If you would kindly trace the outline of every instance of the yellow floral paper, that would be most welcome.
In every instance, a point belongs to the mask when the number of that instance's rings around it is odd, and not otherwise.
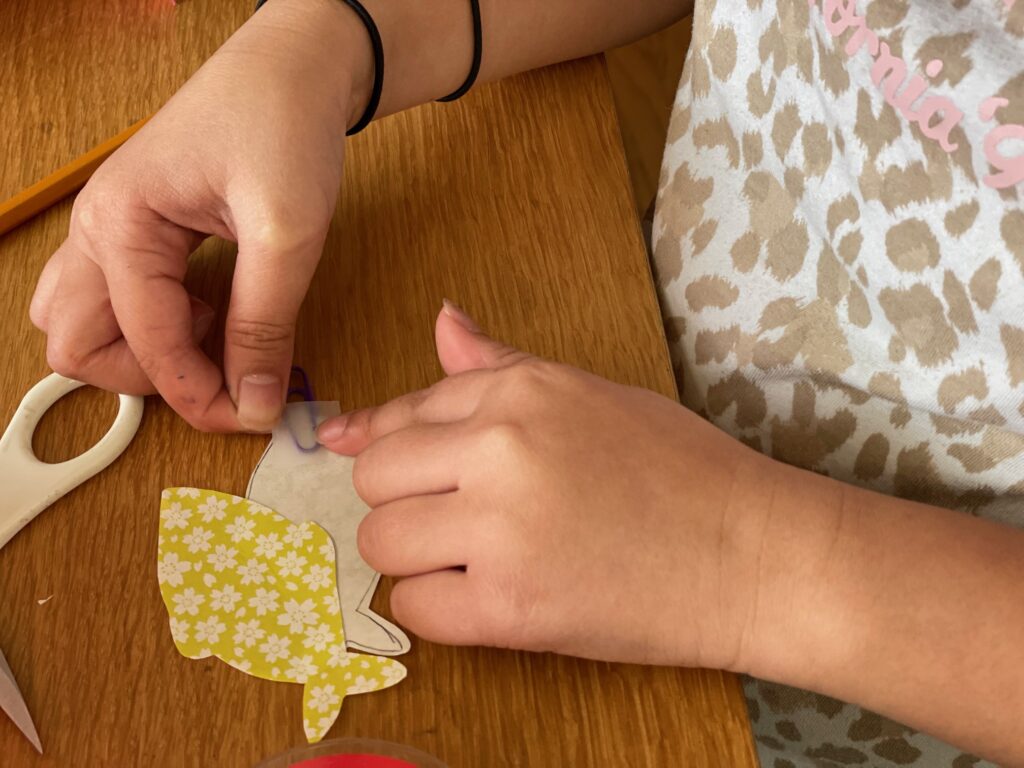
[[[347,695],[379,690],[400,682],[406,675],[405,667],[392,659],[347,651],[336,581],[334,545],[326,532],[313,522],[295,524],[265,506],[237,496],[192,488],[171,488],[162,492],[157,572],[161,593],[169,614],[171,632],[178,650],[187,658],[200,659],[213,655],[245,673],[269,680],[304,684],[304,730],[310,743],[319,741],[332,726]]]

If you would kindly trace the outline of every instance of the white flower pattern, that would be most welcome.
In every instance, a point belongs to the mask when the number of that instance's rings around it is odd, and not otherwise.
[[[187,527],[188,522],[192,515],[192,511],[182,506],[181,502],[170,502],[167,506],[161,517],[166,528],[171,529],[179,528],[183,529]]]
[[[275,590],[269,590],[262,588],[256,590],[255,595],[249,598],[248,603],[249,607],[254,608],[256,612],[257,616],[263,616],[270,612],[276,611],[279,607],[278,598],[281,595]]]
[[[205,595],[197,594],[194,588],[189,587],[183,591],[174,595],[173,601],[176,605],[175,609],[175,613],[196,616],[199,608],[205,601]]]
[[[204,523],[208,523],[223,520],[225,516],[225,512],[228,503],[226,499],[211,494],[204,503],[198,505],[198,511],[202,516]]]
[[[219,573],[226,569],[234,568],[237,564],[235,557],[238,553],[237,549],[228,546],[223,544],[217,544],[213,552],[207,556],[207,560],[213,567],[215,571]]]
[[[309,540],[313,537],[312,531],[304,524],[292,524],[288,526],[287,532],[284,537],[284,541],[293,547],[298,548],[303,547],[305,542]]]
[[[373,677],[367,677],[363,675],[359,675],[347,689],[346,694],[350,695],[368,692],[375,690],[380,686],[380,681]]]
[[[406,675],[406,671],[404,667],[390,660],[378,658],[379,661],[384,662],[381,667],[381,673],[385,679],[384,687],[388,687],[397,683],[404,679]]]
[[[216,616],[211,616],[204,621],[197,622],[195,626],[195,637],[198,641],[213,644],[217,643],[220,638],[220,634],[224,632],[226,628],[225,624],[218,620]]]
[[[269,569],[269,565],[254,558],[250,558],[245,565],[238,567],[237,571],[241,578],[241,585],[256,584],[261,584],[265,579],[266,574]]]
[[[282,613],[278,615],[277,623],[282,626],[287,626],[290,633],[304,633],[306,625],[314,624],[319,620],[319,614],[314,609],[313,600],[308,598],[301,603],[294,599],[289,599],[284,605]]]
[[[183,574],[192,569],[192,562],[181,560],[178,554],[173,552],[165,553],[163,558],[158,561],[158,582],[161,584],[168,584],[172,586],[180,586],[184,583]]]
[[[201,527],[194,527],[191,532],[182,537],[182,541],[187,545],[189,553],[193,554],[208,551],[211,547],[210,541],[213,536],[213,532]]]
[[[312,648],[317,651],[323,651],[329,646],[334,644],[336,639],[336,635],[329,624],[323,623],[318,626],[309,628],[306,632],[306,636],[303,642],[304,647],[308,648]]]
[[[280,574],[283,576],[299,576],[302,572],[307,562],[306,558],[298,554],[296,551],[292,550],[282,557],[276,560],[276,564]]]
[[[242,599],[242,595],[231,584],[227,584],[221,589],[214,589],[211,593],[211,608],[218,611],[233,612],[238,602]]]
[[[324,596],[322,602],[325,611],[327,615],[334,616],[338,615],[341,611],[340,606],[340,602],[336,589],[330,593]]]
[[[331,684],[325,684],[327,685],[314,687],[310,692],[309,699],[309,705],[319,713],[325,713],[330,709],[340,705],[341,698],[336,692],[335,686]]]
[[[256,536],[256,546],[254,550],[255,554],[262,557],[273,558],[284,548],[285,544],[275,532]]]
[[[172,637],[176,643],[187,643],[190,638],[189,632],[191,627],[190,622],[172,616],[169,621]]]
[[[168,612],[172,638],[181,653],[196,660],[214,655],[234,668],[262,678],[307,685],[303,700],[304,726],[311,742],[321,739],[332,726],[347,695],[383,689],[402,680],[407,672],[398,661],[347,651],[336,579],[335,549],[327,533],[314,523],[294,524],[262,505],[237,497],[200,489],[172,488],[162,492],[158,541],[157,578]]]
[[[266,634],[260,625],[259,620],[253,619],[247,622],[239,622],[236,626],[236,630],[232,640],[236,645],[250,648],[254,646],[256,642],[262,639]]]
[[[226,527],[226,531],[231,537],[232,541],[236,543],[249,540],[254,538],[253,531],[256,525],[255,521],[249,518],[242,516],[236,516],[233,522]]]
[[[317,674],[319,670],[318,666],[313,661],[311,655],[306,655],[302,657],[293,657],[290,661],[290,666],[285,672],[286,676],[301,682],[305,682],[311,677]]]
[[[310,566],[307,572],[302,576],[301,581],[308,586],[311,591],[317,591],[331,587],[333,580],[333,569],[326,565],[317,565],[315,564]]]
[[[347,667],[351,662],[350,655],[343,644],[332,644],[329,648],[328,666],[332,668],[342,668]]]
[[[274,635],[269,635],[264,643],[260,644],[259,649],[269,663],[288,657],[291,641],[288,636]]]

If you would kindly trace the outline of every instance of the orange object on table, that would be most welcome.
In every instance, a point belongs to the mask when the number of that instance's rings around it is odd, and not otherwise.
[[[8,232],[83,187],[99,166],[147,122],[145,118],[34,184],[0,204],[0,236]]]

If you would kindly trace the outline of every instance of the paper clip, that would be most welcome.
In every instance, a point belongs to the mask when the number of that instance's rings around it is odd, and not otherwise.
[[[291,371],[293,381],[297,376],[302,382],[297,386],[290,386],[287,393],[287,399],[291,402],[293,397],[298,397],[309,405],[305,408],[285,408],[284,419],[296,445],[303,452],[314,452],[320,447],[316,435],[317,423],[316,410],[313,404],[315,397],[306,372],[300,366],[294,366]],[[300,414],[305,414],[306,418]]]

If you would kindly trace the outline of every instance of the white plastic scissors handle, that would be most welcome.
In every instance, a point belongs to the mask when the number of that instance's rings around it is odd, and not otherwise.
[[[121,455],[136,434],[143,412],[143,398],[121,395],[119,410],[112,426],[97,444],[80,456],[58,464],[47,464],[37,459],[32,448],[32,436],[43,414],[62,397],[84,384],[53,373],[32,388],[25,396],[0,441],[0,549],[37,515],[55,501],[86,480],[102,471]],[[6,660],[0,651],[0,708],[7,713],[38,751],[42,752],[41,744],[29,711]]]
[[[0,440],[0,549],[38,514],[58,499],[83,482],[102,471],[121,455],[136,434],[141,421],[144,401],[141,397],[120,395],[119,411],[111,428],[91,449],[73,459],[55,464],[44,463],[35,456],[32,447],[32,436],[43,414],[60,398],[85,384],[54,373],[36,384],[25,396]]]

